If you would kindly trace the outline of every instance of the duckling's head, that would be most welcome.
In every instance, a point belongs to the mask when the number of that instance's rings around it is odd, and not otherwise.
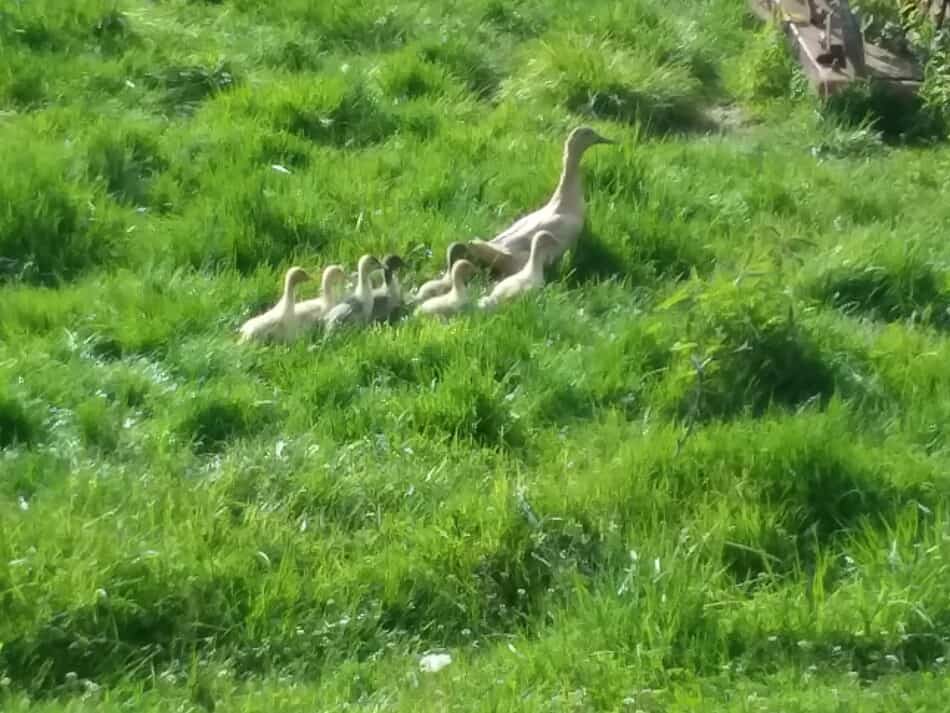
[[[358,263],[358,275],[367,275],[374,270],[382,269],[382,266],[377,258],[372,255],[366,254],[361,257]]]
[[[535,233],[532,239],[532,244],[531,253],[533,258],[536,255],[545,255],[550,250],[557,248],[560,245],[554,235],[550,231],[542,230]]]
[[[330,265],[323,271],[322,278],[322,289],[324,293],[333,288],[344,284],[346,279],[346,274],[341,265]]]
[[[463,258],[458,260],[453,264],[451,274],[453,281],[457,284],[463,284],[469,279],[475,275],[477,270],[474,264],[468,260]]]
[[[566,149],[571,152],[583,152],[590,147],[597,144],[616,144],[617,142],[600,135],[597,131],[590,127],[586,126],[580,126],[571,131],[566,142]]]
[[[400,256],[393,254],[388,254],[383,260],[382,264],[384,269],[388,272],[394,272],[404,267],[405,263]]]
[[[292,288],[301,283],[311,279],[309,274],[302,268],[297,266],[292,266],[287,272],[285,276],[285,287]]]
[[[468,251],[466,245],[461,242],[453,242],[448,246],[447,253],[447,261],[450,268],[452,266],[458,261],[467,257],[468,255]]]

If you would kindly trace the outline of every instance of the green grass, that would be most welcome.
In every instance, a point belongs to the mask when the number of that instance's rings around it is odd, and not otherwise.
[[[949,150],[925,112],[897,112],[872,91],[857,91],[830,107],[817,104],[773,33],[751,22],[740,0],[523,3],[480,0],[390,2],[33,0],[0,8],[0,535],[0,708],[8,712],[219,710],[777,711],[942,711],[950,630],[950,253]],[[620,145],[592,149],[584,162],[589,210],[586,233],[543,290],[494,314],[471,314],[443,325],[414,319],[325,341],[315,336],[289,346],[237,348],[235,329],[274,300],[287,266],[354,265],[362,252],[405,254],[410,285],[437,274],[450,241],[491,235],[550,195],[568,130],[590,122]],[[426,651],[449,651],[454,663],[435,675],[418,671]]]

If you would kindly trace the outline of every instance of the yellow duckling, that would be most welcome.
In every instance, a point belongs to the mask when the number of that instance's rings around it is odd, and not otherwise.
[[[462,242],[453,242],[448,247],[446,254],[446,270],[440,277],[427,281],[420,286],[413,296],[414,301],[419,304],[432,298],[449,292],[453,285],[452,273],[453,265],[459,260],[467,257],[467,248]]]
[[[422,315],[436,316],[444,318],[457,313],[465,309],[469,303],[467,292],[467,282],[476,272],[475,266],[466,259],[459,259],[453,265],[451,271],[451,286],[448,292],[430,298],[417,306],[416,312]]]
[[[295,295],[296,287],[301,283],[311,279],[308,273],[300,267],[293,266],[285,274],[283,294],[278,302],[266,312],[247,320],[239,329],[239,342],[244,343],[253,340],[263,340],[272,339],[286,341],[294,338],[298,333],[300,324],[295,309]]]
[[[478,306],[483,309],[491,309],[502,303],[509,301],[524,292],[542,287],[544,283],[544,270],[546,254],[559,248],[559,244],[554,235],[547,231],[543,230],[535,233],[532,239],[530,253],[527,261],[519,271],[495,284],[490,294],[479,300]]]
[[[341,294],[346,278],[345,270],[339,265],[330,265],[323,271],[321,283],[321,295],[316,298],[299,302],[295,306],[296,315],[305,325],[312,326],[320,323],[325,314],[338,304],[341,298]]]

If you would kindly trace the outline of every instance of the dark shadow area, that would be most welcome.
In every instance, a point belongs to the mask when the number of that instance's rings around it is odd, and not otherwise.
[[[835,376],[832,366],[825,361],[811,337],[789,318],[778,321],[748,310],[720,321],[713,328],[725,338],[717,353],[715,371],[704,376],[697,401],[695,391],[685,396],[680,404],[680,415],[700,421],[736,418],[743,414],[760,415],[773,405],[793,408],[814,400],[823,404],[835,391]]]
[[[944,279],[927,264],[905,264],[902,270],[895,270],[888,267],[842,268],[829,272],[812,285],[811,292],[818,299],[848,314],[862,315],[871,319],[891,322],[906,321],[936,328],[945,331],[950,330],[950,293],[943,286]]]
[[[334,107],[305,107],[288,103],[277,108],[277,125],[297,135],[317,143],[340,147],[349,146],[366,146],[381,142],[388,138],[400,128],[396,117],[382,110],[377,102],[362,84],[353,84]]]
[[[41,435],[42,425],[39,419],[17,398],[0,390],[0,448],[6,448],[19,445],[29,446],[36,442]]]
[[[566,254],[556,263],[545,269],[549,279],[558,279],[570,288],[577,288],[591,282],[607,280],[636,273],[640,268],[634,261],[609,245],[586,225],[581,235]]]
[[[946,137],[948,128],[940,115],[928,107],[920,96],[906,96],[898,94],[879,82],[856,82],[823,102],[822,112],[844,125],[856,128],[868,124],[881,133],[886,142],[897,144],[926,144]]]
[[[218,397],[205,399],[195,404],[188,415],[176,426],[178,434],[192,443],[196,452],[202,454],[211,454],[220,452],[233,441],[252,433],[257,433],[273,419],[274,415],[267,410],[246,402]]]
[[[603,538],[590,524],[573,519],[545,521],[533,525],[519,513],[513,515],[495,550],[479,560],[471,571],[452,571],[453,563],[434,562],[416,577],[410,571],[404,575],[405,583],[395,597],[387,597],[383,602],[380,626],[387,630],[421,632],[424,639],[436,645],[464,645],[477,636],[515,631],[532,625],[552,601],[552,589],[562,576],[578,575],[588,577],[598,572],[605,557],[602,544]],[[452,580],[461,581],[477,589],[453,596],[441,579],[449,572]],[[459,600],[471,602],[469,607],[460,608]],[[460,523],[454,529],[464,531],[469,526]]]
[[[494,30],[506,33],[523,40],[541,35],[547,27],[547,22],[538,17],[531,17],[514,8],[512,4],[501,0],[491,0],[485,6],[482,15],[482,21],[490,25]]]
[[[106,685],[131,676],[147,676],[151,667],[185,659],[196,651],[211,650],[229,636],[239,636],[230,625],[250,614],[247,608],[250,600],[244,580],[219,577],[158,578],[143,562],[139,561],[117,565],[104,588],[109,595],[94,604],[67,610],[6,641],[0,652],[0,666],[14,686],[42,699],[69,693],[68,681],[73,676]]]
[[[594,120],[605,120],[640,126],[649,134],[704,133],[717,130],[718,126],[703,110],[702,104],[694,96],[670,97],[655,97],[636,91],[625,85],[617,84],[596,90],[581,86],[574,86],[565,101],[565,106],[569,111]]]
[[[917,624],[911,624],[906,634],[889,636],[887,632],[870,631],[860,637],[849,631],[830,630],[816,636],[784,630],[766,631],[749,631],[742,629],[728,633],[727,644],[730,660],[743,662],[747,674],[772,674],[791,665],[804,669],[810,666],[837,672],[855,672],[862,681],[871,681],[902,671],[937,671],[940,667],[939,660],[947,655],[950,632],[948,612],[944,611],[934,620],[935,628],[929,631]],[[807,641],[808,647],[802,647],[802,640]]]
[[[169,167],[154,136],[143,130],[125,130],[121,133],[101,131],[91,139],[87,151],[87,163],[91,174],[104,182],[109,193],[115,200],[133,206],[147,205],[149,201],[149,190],[152,177]]]
[[[423,46],[422,55],[427,61],[443,65],[453,75],[463,82],[469,91],[481,100],[490,102],[497,95],[503,78],[501,71],[486,58],[485,54],[470,46],[454,42],[452,43],[431,43]]]
[[[146,85],[153,89],[159,89],[165,92],[160,107],[169,114],[184,116],[192,114],[202,102],[241,83],[241,78],[235,71],[230,62],[223,60],[213,66],[195,65],[174,65],[166,67],[160,71],[148,73],[145,78]]]
[[[437,439],[441,436],[458,441],[469,441],[483,447],[510,450],[523,446],[526,441],[522,425],[512,415],[506,404],[496,395],[485,393],[475,385],[446,381],[440,387],[440,392],[426,402],[414,401],[411,415],[412,423],[418,432]]]

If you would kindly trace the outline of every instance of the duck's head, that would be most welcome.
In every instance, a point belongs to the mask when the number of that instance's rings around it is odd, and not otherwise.
[[[616,144],[617,142],[611,139],[604,137],[591,127],[585,126],[580,126],[571,131],[566,142],[566,149],[571,152],[583,152],[590,147],[597,144]]]
[[[542,230],[535,233],[532,239],[532,255],[543,255],[559,246],[558,241],[550,231]]]
[[[468,260],[463,258],[458,260],[453,264],[451,274],[453,281],[457,284],[463,284],[476,274],[476,268],[474,264]]]
[[[285,288],[293,288],[301,283],[311,279],[310,275],[302,268],[298,266],[293,266],[285,273]]]
[[[341,286],[346,282],[346,274],[341,265],[331,265],[323,270],[321,287],[324,293],[336,287]]]
[[[447,253],[447,263],[450,268],[458,261],[467,257],[468,255],[468,250],[465,244],[461,242],[453,242],[448,246]]]
[[[382,261],[382,268],[384,272],[384,278],[387,284],[391,281],[396,272],[405,266],[405,262],[398,255],[392,254],[387,254]]]
[[[368,276],[371,272],[382,268],[382,266],[377,258],[372,255],[366,254],[361,257],[358,262],[358,276]]]
[[[405,263],[400,256],[394,254],[390,254],[384,257],[382,264],[383,269],[389,272],[394,272],[404,267]]]

